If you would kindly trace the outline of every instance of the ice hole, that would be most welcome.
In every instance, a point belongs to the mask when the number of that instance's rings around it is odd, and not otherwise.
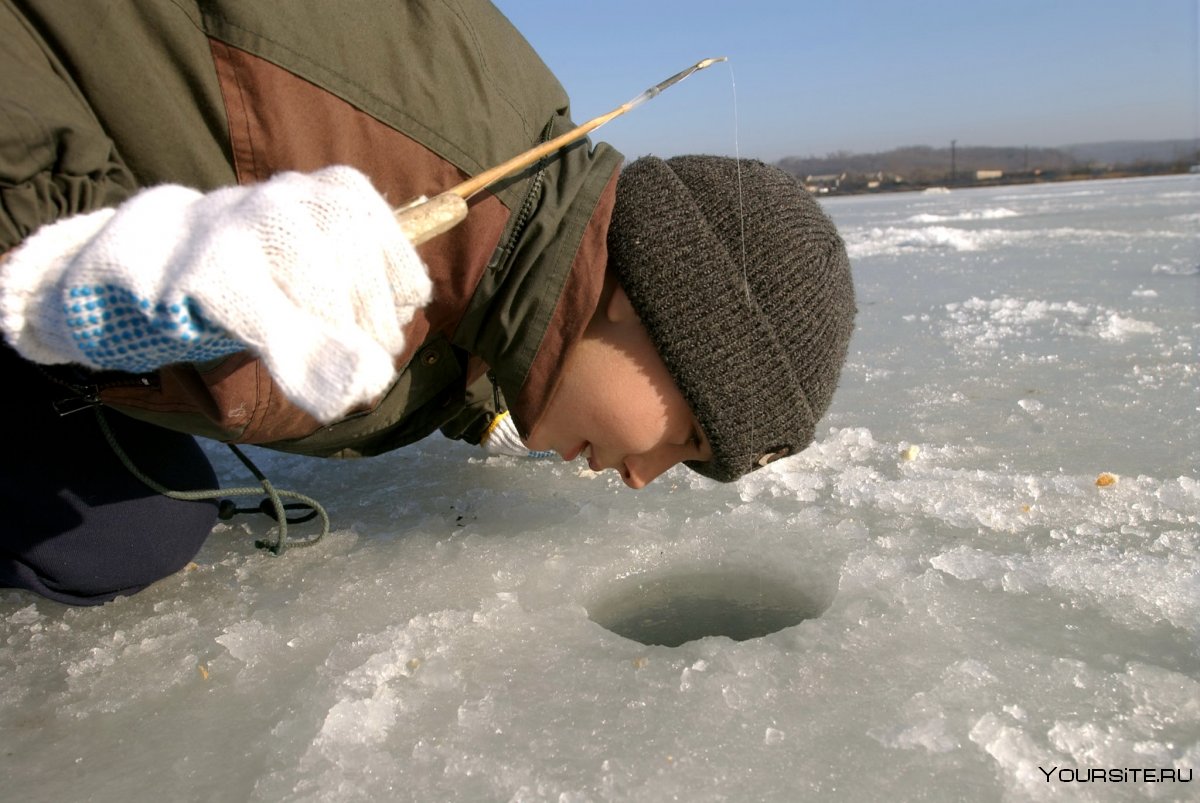
[[[816,590],[807,591],[793,583],[750,570],[697,570],[625,578],[588,607],[589,618],[617,635],[645,644],[673,647],[708,636],[724,636],[736,641],[759,638],[821,615],[831,603],[827,595]]]

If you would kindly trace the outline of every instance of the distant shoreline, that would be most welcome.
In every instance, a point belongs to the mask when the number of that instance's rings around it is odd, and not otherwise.
[[[1047,184],[1156,176],[1187,175],[1192,172],[1200,172],[1183,168],[1145,171],[1129,170],[1106,171],[1100,174],[1078,175],[1005,176],[997,179],[977,180],[967,180],[921,183],[907,182],[871,188],[835,189],[824,191],[809,190],[819,197],[830,197],[860,195],[877,195],[943,189],[948,191],[966,189],[1034,184]]]
[[[927,146],[906,146],[879,153],[836,152],[825,156],[785,157],[774,163],[799,179],[806,189],[817,195],[852,195],[921,191],[942,186],[949,189],[1195,173],[1200,173],[1200,139],[1195,140],[1117,141],[1065,146],[1057,148],[974,146],[935,148]]]

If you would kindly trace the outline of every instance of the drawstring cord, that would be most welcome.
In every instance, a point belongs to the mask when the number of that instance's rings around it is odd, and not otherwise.
[[[239,508],[228,500],[222,500],[219,505],[218,517],[226,521],[239,513],[263,512],[279,523],[278,537],[274,542],[264,539],[256,540],[255,545],[280,556],[288,547],[307,547],[317,543],[330,531],[330,520],[323,506],[314,499],[293,491],[275,489],[268,479],[235,444],[225,444],[260,483],[261,488],[247,487],[190,491],[176,491],[166,488],[140,471],[118,443],[99,406],[93,408],[100,428],[112,450],[130,473],[149,488],[169,498],[185,501],[216,499],[226,496],[250,496],[265,492],[267,496],[257,508]],[[315,516],[320,516],[322,524],[320,533],[310,539],[288,539],[288,525],[309,521]],[[289,519],[285,511],[304,508],[311,509],[307,515]],[[284,504],[282,498],[297,500],[294,504]]]

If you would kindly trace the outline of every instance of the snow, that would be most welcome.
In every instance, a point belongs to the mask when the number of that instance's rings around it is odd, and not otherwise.
[[[252,548],[268,521],[221,524],[189,570],[103,608],[70,609],[21,592],[0,591],[0,766],[6,800],[908,800],[1178,800],[1195,798],[1196,781],[1064,782],[1091,769],[1153,768],[1185,775],[1200,765],[1200,458],[1197,340],[1200,335],[1200,235],[1194,213],[1200,178],[1191,176],[825,200],[854,255],[861,316],[841,389],[812,449],[725,486],[677,468],[639,494],[571,463],[490,458],[441,439],[376,459],[339,464],[249,450],[276,485],[313,495],[328,505],[336,531],[319,545],[274,557]],[[210,451],[226,484],[247,484],[243,468],[217,446]]]

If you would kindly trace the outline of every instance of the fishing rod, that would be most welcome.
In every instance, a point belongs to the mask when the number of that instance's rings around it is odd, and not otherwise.
[[[696,72],[717,63],[727,61],[726,56],[705,59],[649,88],[624,104],[542,144],[536,146],[451,188],[432,198],[422,197],[394,210],[395,216],[405,234],[415,246],[451,229],[466,218],[468,209],[467,200],[488,187],[570,144],[579,140],[608,122],[628,112]]]

